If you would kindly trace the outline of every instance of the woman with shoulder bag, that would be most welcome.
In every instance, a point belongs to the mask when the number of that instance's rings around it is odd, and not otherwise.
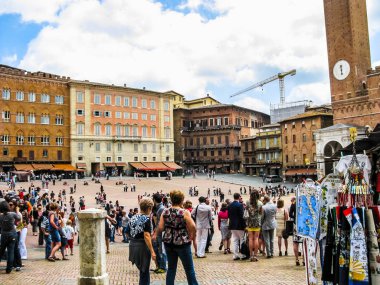
[[[284,207],[284,200],[280,199],[277,202],[276,223],[277,221],[276,233],[278,240],[279,256],[282,256],[282,252],[281,248],[282,244],[282,239],[284,239],[285,249],[285,256],[289,255],[288,254],[288,239],[287,241],[288,235],[286,231],[286,221],[288,220],[289,216],[288,212]]]
[[[249,243],[250,261],[257,262],[258,260],[257,256],[259,245],[259,237],[261,226],[261,209],[263,204],[260,200],[260,196],[258,190],[253,190],[250,195],[250,200],[246,204],[246,209],[247,223],[247,227]]]

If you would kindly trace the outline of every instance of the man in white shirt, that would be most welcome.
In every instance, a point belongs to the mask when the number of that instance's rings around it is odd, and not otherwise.
[[[206,198],[202,196],[198,199],[200,204],[194,209],[191,214],[196,223],[197,235],[197,246],[198,244],[197,253],[197,257],[202,258],[206,257],[205,254],[205,249],[206,247],[208,234],[211,227],[212,217],[211,207],[205,204]]]

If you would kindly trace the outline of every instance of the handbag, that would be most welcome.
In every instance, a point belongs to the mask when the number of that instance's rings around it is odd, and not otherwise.
[[[249,212],[247,208],[245,210],[244,208],[243,219],[248,219],[249,217]]]
[[[285,229],[288,236],[292,236],[293,235],[294,227],[294,221],[290,220],[289,220],[284,223],[286,223],[285,225]]]

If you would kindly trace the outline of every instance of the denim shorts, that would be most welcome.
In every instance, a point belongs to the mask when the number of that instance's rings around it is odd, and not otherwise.
[[[56,242],[61,242],[61,238],[58,230],[56,229],[54,229],[54,230],[50,232],[51,237],[52,241],[53,242],[58,243]]]

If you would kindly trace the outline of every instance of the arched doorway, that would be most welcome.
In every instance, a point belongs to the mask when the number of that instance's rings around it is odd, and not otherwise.
[[[325,174],[326,175],[327,175],[334,172],[334,163],[331,159],[331,158],[333,155],[335,153],[341,149],[342,149],[342,145],[339,142],[335,141],[330,141],[325,145],[323,154],[324,154]]]

